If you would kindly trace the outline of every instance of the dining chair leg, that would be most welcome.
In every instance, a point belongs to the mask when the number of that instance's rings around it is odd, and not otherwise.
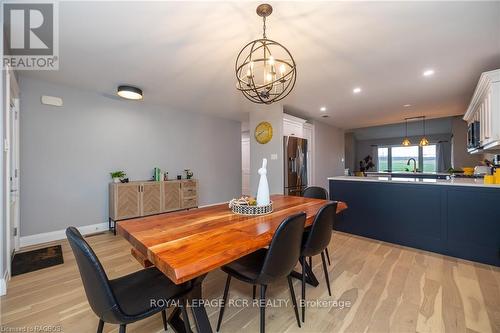
[[[312,271],[313,265],[312,261],[312,257],[313,256],[309,257],[309,266],[311,269]]]
[[[325,248],[325,251],[329,267],[331,264],[329,253],[328,248],[329,247]]]
[[[180,305],[184,324],[184,328],[186,333],[190,333],[191,332],[191,328],[188,315],[187,308],[187,302],[184,298],[182,301],[181,299],[181,305]]]
[[[329,296],[331,296],[330,281],[329,282],[328,269],[326,263],[324,251],[322,253],[321,251],[321,256],[322,260],[323,268],[325,276],[325,278],[328,290]]]
[[[290,293],[294,309],[294,311],[297,323],[299,328],[301,327],[298,309],[297,303],[291,276],[290,275],[287,277]]]
[[[219,315],[218,321],[217,323],[217,327],[216,331],[219,331],[220,329],[221,324],[227,300],[231,277],[232,276],[228,275],[226,281],[223,297],[223,299],[220,310]]]
[[[126,333],[126,324],[121,324],[119,329],[119,333]]]
[[[260,333],[265,333],[265,314],[266,300],[265,296],[266,290],[267,289],[266,285],[261,285],[260,288],[260,300],[259,304],[260,310]]]
[[[302,318],[302,322],[305,322],[305,299],[306,279],[306,261],[305,257],[301,257],[300,259],[302,267],[302,272],[301,291],[301,300]]]
[[[97,330],[97,333],[101,333],[103,332],[104,322],[104,321],[100,319],[99,322]]]
[[[256,285],[253,285],[253,300],[257,299],[256,298]]]
[[[161,315],[162,315],[162,319],[165,332],[166,331],[168,330],[167,321],[166,314],[166,310],[162,310]]]

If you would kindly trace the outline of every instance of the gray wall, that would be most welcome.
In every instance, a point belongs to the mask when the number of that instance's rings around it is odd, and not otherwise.
[[[314,171],[315,185],[328,189],[328,177],[343,175],[344,171],[344,131],[342,130],[318,121],[313,121],[314,129],[314,150],[313,154],[315,160],[313,165]]]
[[[70,225],[80,226],[106,222],[108,215],[108,193],[109,171],[124,169],[131,180],[144,180],[150,178],[154,167],[166,169],[172,177],[190,167],[199,181],[199,204],[203,205],[226,201],[240,194],[241,190],[241,123],[235,121],[194,113],[177,112],[164,107],[148,105],[144,102],[127,101],[111,96],[107,96],[21,77],[21,236],[63,229]],[[40,96],[44,94],[63,97],[64,107],[53,107],[41,105]]]
[[[454,168],[471,167],[478,165],[480,161],[484,159],[485,156],[482,154],[469,154],[467,151],[467,123],[462,119],[462,115],[457,117],[453,117],[452,123],[453,143],[452,164]]]
[[[363,159],[368,155],[373,156],[373,152],[372,147],[374,145],[380,146],[389,145],[400,145],[403,138],[386,138],[382,139],[378,139],[362,140],[356,141],[356,165],[354,170],[359,171],[359,161]],[[445,169],[437,171],[446,171],[451,165],[451,134],[445,133],[443,134],[435,134],[426,136],[431,143],[436,143],[440,141],[446,141],[443,144],[443,153],[445,157],[444,162]],[[411,142],[417,144],[421,138],[421,136],[408,137]]]
[[[261,167],[263,158],[267,158],[268,162],[267,167],[267,176],[269,188],[271,194],[283,194],[284,186],[283,153],[283,107],[277,103],[270,105],[254,105],[254,109],[249,114],[250,158],[250,187],[252,195],[256,195],[259,180],[258,169]],[[262,121],[266,121],[272,124],[273,130],[273,136],[270,142],[263,144],[257,142],[254,135],[254,131],[257,125]],[[278,155],[276,160],[271,159],[272,154]]]
[[[359,170],[359,161],[368,155],[372,155],[372,145],[397,145],[401,143],[405,132],[405,123],[398,123],[396,124],[391,124],[351,130],[346,134],[346,143],[345,148],[346,156],[349,155],[349,168],[353,171]],[[448,141],[443,144],[444,154],[446,158],[444,162],[446,170],[452,163],[452,155],[453,129],[455,117],[439,118],[426,120],[426,135],[431,143],[435,143],[439,141]],[[422,135],[422,120],[408,122],[408,136],[413,143],[418,143]],[[355,156],[354,165],[352,165],[351,156]]]

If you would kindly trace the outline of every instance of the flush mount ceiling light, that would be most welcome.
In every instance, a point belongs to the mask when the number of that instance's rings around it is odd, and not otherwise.
[[[360,87],[357,87],[353,89],[353,93],[356,94],[360,93],[362,90]]]
[[[136,87],[126,85],[122,85],[117,88],[117,94],[121,97],[126,99],[135,100],[139,100],[143,99],[143,94],[142,90]]]
[[[322,112],[324,112],[328,109],[327,108],[323,106],[323,107],[320,108],[321,113]]]
[[[273,9],[271,5],[267,4],[262,4],[257,7],[257,15],[263,18],[263,38],[255,40],[245,45],[239,53],[236,60],[235,69],[237,81],[237,89],[241,91],[246,98],[255,103],[264,104],[271,104],[285,98],[292,90],[296,81],[296,64],[291,54],[284,46],[277,42],[267,38],[266,33],[266,18],[272,13]]]
[[[436,72],[432,69],[428,69],[426,70],[421,74],[425,77],[429,77],[434,75],[435,73]]]
[[[411,142],[408,137],[408,118],[405,118],[405,136],[402,142],[402,145],[405,146],[410,146],[411,144]]]
[[[402,106],[406,108],[408,107],[411,107],[413,105],[409,104],[406,104]]]

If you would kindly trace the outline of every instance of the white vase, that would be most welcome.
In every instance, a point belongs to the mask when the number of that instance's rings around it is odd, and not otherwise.
[[[113,178],[113,182],[116,183],[120,183],[120,178]]]
[[[257,171],[260,176],[259,184],[257,194],[257,198],[256,198],[258,207],[259,206],[264,206],[269,204],[270,202],[269,188],[267,178],[267,160],[265,157],[263,160],[262,167]]]

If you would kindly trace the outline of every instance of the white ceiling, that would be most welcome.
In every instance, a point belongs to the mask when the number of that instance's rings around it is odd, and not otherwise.
[[[297,64],[297,83],[295,89],[284,101],[285,106],[306,117],[317,118],[341,128],[355,128],[400,121],[406,117],[417,115],[432,117],[463,114],[481,72],[500,67],[500,2],[305,2],[271,2],[275,11],[268,20],[268,37],[282,43],[292,52]],[[60,70],[56,72],[42,71],[27,71],[22,74],[62,84],[113,95],[118,84],[127,83],[142,87],[145,95],[144,103],[152,103],[184,111],[208,113],[241,120],[254,106],[235,89],[234,61],[241,47],[251,40],[261,36],[261,20],[255,13],[257,2],[60,2]],[[421,74],[425,68],[435,68],[435,77],[424,78]],[[329,118],[320,119],[320,106],[327,106]],[[364,90],[357,96],[351,92],[356,85]],[[403,108],[403,104],[413,104],[411,108]]]

